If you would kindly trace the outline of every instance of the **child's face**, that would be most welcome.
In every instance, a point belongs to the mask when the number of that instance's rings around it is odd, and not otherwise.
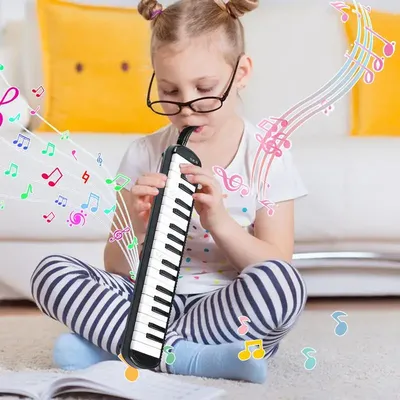
[[[225,60],[218,46],[213,45],[212,41],[203,37],[178,45],[161,47],[156,53],[153,60],[158,89],[158,100],[182,102],[187,102],[198,98],[210,96],[222,97],[227,89],[232,78],[234,70]],[[169,117],[170,121],[181,131],[186,126],[200,126],[199,131],[192,134],[189,141],[200,142],[208,140],[221,130],[222,126],[235,116],[238,85],[243,85],[243,81],[247,78],[242,68],[238,68],[230,93],[219,110],[207,113],[199,113],[192,110],[188,107],[184,107],[180,113]],[[209,104],[221,104],[217,101]]]

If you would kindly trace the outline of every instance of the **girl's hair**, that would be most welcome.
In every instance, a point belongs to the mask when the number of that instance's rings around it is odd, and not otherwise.
[[[138,12],[147,20],[152,20],[151,23],[152,34],[151,39],[151,55],[152,59],[155,52],[161,45],[178,43],[183,38],[193,38],[203,35],[210,34],[216,31],[222,32],[226,39],[229,46],[224,55],[226,60],[230,65],[234,66],[240,54],[245,52],[245,45],[243,25],[238,18],[258,7],[258,0],[231,0],[226,3],[222,0],[180,0],[163,9],[162,5],[155,0],[141,0],[138,6]]]

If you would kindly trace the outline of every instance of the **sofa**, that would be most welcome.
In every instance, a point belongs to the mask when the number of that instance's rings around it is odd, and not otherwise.
[[[398,203],[400,184],[393,178],[400,169],[400,137],[350,137],[350,94],[335,104],[334,112],[327,115],[321,112],[299,128],[291,137],[293,157],[310,194],[296,201],[294,265],[299,269],[307,284],[309,296],[383,296],[400,294],[400,215]],[[29,280],[33,270],[41,259],[52,253],[68,254],[103,269],[103,252],[110,226],[110,218],[98,214],[88,216],[88,225],[83,229],[66,224],[71,208],[80,209],[81,193],[74,184],[54,190],[43,182],[41,174],[57,166],[78,183],[84,169],[93,176],[86,191],[97,191],[95,180],[114,177],[127,145],[144,134],[71,132],[73,142],[62,148],[63,155],[56,164],[40,156],[40,150],[48,141],[61,142],[54,132],[33,133],[32,143],[38,151],[33,156],[17,150],[9,143],[20,133],[28,134],[16,124],[5,123],[0,128],[0,167],[6,169],[11,159],[20,166],[21,177],[17,180],[0,173],[0,200],[5,201],[6,207],[0,211],[0,300],[31,299]],[[277,117],[326,83],[345,62],[344,54],[348,46],[339,14],[326,1],[311,0],[303,2],[261,2],[259,9],[243,18],[246,33],[247,49],[254,61],[254,75],[249,85],[241,94],[243,111],[254,124],[269,116]],[[34,0],[26,0],[25,17],[7,23],[2,32],[0,55],[7,81],[20,89],[21,124],[33,131],[38,117],[30,115],[29,110],[41,105],[40,115],[44,115],[44,105],[30,91],[43,84],[40,38]],[[18,197],[30,184],[35,186],[35,195],[29,202]],[[108,207],[113,204],[115,195],[112,191],[98,192]],[[57,196],[68,193],[68,208],[56,204]],[[0,109],[5,116],[15,116],[16,110],[4,107]],[[49,224],[44,216],[54,211],[56,218]],[[95,162],[100,152],[104,162],[104,169]],[[120,6],[133,6],[131,1],[119,0]],[[74,149],[77,161],[70,158]]]

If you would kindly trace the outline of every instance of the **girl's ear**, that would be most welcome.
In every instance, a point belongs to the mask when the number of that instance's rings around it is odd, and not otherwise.
[[[252,72],[253,66],[252,60],[249,56],[245,55],[241,58],[238,68],[237,77],[238,75],[237,85],[238,89],[241,89],[245,87],[248,83]]]

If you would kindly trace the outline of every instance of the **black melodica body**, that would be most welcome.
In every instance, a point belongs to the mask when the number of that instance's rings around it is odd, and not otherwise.
[[[162,354],[174,297],[179,276],[184,247],[186,243],[193,206],[192,194],[197,190],[197,186],[189,183],[179,169],[179,164],[187,162],[201,167],[200,159],[185,145],[190,135],[196,127],[188,127],[183,130],[179,137],[178,144],[169,146],[163,154],[162,164],[159,172],[167,175],[167,180],[164,188],[159,189],[159,194],[155,197],[144,242],[134,291],[121,348],[121,355],[128,364],[136,368],[147,369],[153,369],[159,365]]]

